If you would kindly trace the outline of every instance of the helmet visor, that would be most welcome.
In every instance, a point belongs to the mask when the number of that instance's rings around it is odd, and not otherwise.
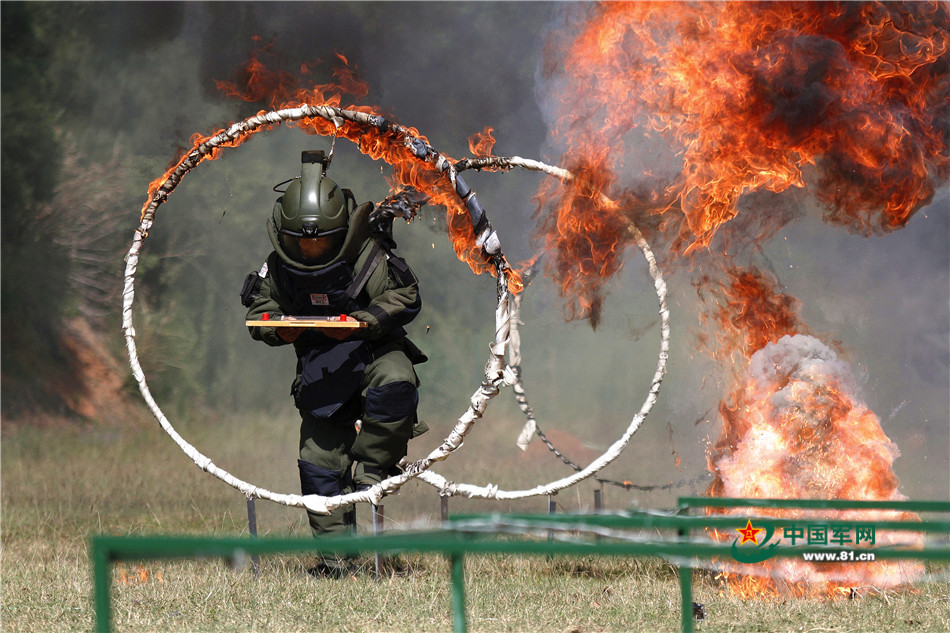
[[[296,261],[309,265],[315,265],[329,262],[337,256],[343,243],[346,233],[346,228],[337,229],[314,236],[288,230],[279,231],[281,243],[287,255]]]

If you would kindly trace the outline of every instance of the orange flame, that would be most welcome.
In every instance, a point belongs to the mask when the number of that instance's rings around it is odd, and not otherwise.
[[[119,585],[144,584],[148,582],[152,579],[160,583],[164,582],[162,573],[160,570],[152,574],[149,569],[138,565],[133,565],[128,571],[122,563],[116,563],[117,581]]]
[[[258,48],[251,53],[249,59],[235,70],[236,82],[215,80],[217,89],[230,96],[250,102],[270,102],[275,96],[288,94],[297,85],[297,78],[290,73],[271,70],[270,66],[275,56],[273,41],[262,43],[261,37],[255,36],[251,39],[257,44]],[[301,69],[302,74],[310,72],[304,64]],[[269,62],[261,61],[261,56],[268,56]]]
[[[316,117],[291,123],[308,133],[323,136],[336,135],[354,142],[362,153],[375,160],[382,159],[393,167],[393,181],[399,185],[412,186],[429,195],[432,204],[446,207],[449,237],[458,258],[468,264],[476,274],[486,271],[494,272],[491,264],[480,247],[476,245],[476,237],[467,212],[451,185],[433,163],[420,161],[402,139],[390,132],[344,120],[339,126],[323,118]],[[369,86],[360,79],[344,55],[338,53],[337,57],[342,64],[332,71],[335,83],[300,86],[301,77],[292,77],[262,66],[254,55],[248,63],[254,62],[255,73],[238,73],[244,84],[239,88],[227,82],[219,82],[218,86],[228,94],[249,100],[261,100],[259,95],[264,94],[273,109],[294,107],[304,103],[311,105],[329,105],[383,116],[378,108],[353,104],[342,105],[345,98],[358,102],[369,94]],[[523,286],[517,273],[511,270],[507,272],[510,290],[518,293]],[[429,140],[413,128],[407,127],[408,133],[427,145]]]
[[[877,500],[902,500],[892,465],[899,451],[883,432],[878,417],[858,399],[856,383],[848,367],[831,348],[805,332],[797,317],[798,302],[774,289],[774,280],[758,271],[729,270],[730,283],[720,285],[717,294],[726,295],[712,311],[720,321],[722,343],[741,353],[745,375],[738,377],[729,397],[719,405],[723,423],[721,435],[708,450],[708,464],[715,477],[706,494],[727,497]],[[765,576],[750,578],[728,574],[730,591],[742,596],[799,595],[844,595],[836,590],[864,585],[893,586],[911,581],[923,572],[922,565],[890,562],[828,563],[816,566],[789,558],[763,562],[758,568]],[[824,519],[857,520],[920,520],[915,514],[887,512],[810,512],[775,510],[768,515],[820,523]],[[877,544],[918,543],[919,535],[877,534]],[[742,516],[739,510],[727,513]]]
[[[493,127],[486,127],[483,131],[474,133],[468,140],[470,151],[474,157],[488,157],[492,155],[492,151],[496,140],[493,135]]]
[[[632,2],[581,6],[583,24],[573,33],[553,34],[548,40],[545,75],[556,110],[553,141],[564,148],[565,161],[582,160],[614,173],[616,188],[645,182],[657,204],[649,211],[628,212],[640,223],[651,223],[651,213],[664,216],[651,240],[669,242],[672,254],[694,253],[709,246],[717,230],[740,213],[740,200],[752,192],[780,192],[808,186],[825,206],[828,221],[868,235],[901,228],[931,197],[950,172],[945,104],[950,93],[950,79],[945,71],[950,55],[950,12],[945,2],[884,3]],[[766,238],[786,220],[771,217],[768,208],[742,211],[758,216],[747,224],[771,227],[757,233]],[[665,138],[671,147],[658,150],[657,137]],[[671,162],[668,176],[654,164]],[[557,200],[550,202],[552,213],[560,213]]]
[[[795,298],[777,291],[778,280],[774,276],[754,268],[744,269],[733,267],[725,270],[726,282],[715,280],[707,275],[696,281],[695,285],[702,299],[711,304],[704,318],[708,323],[707,329],[713,333],[703,337],[713,337],[715,341],[706,341],[705,345],[712,356],[721,359],[736,355],[732,360],[741,363],[748,359],[754,352],[786,335],[809,333],[806,327],[800,320],[798,314],[801,305]]]
[[[598,325],[605,295],[600,282],[618,271],[622,264],[621,254],[625,240],[630,240],[626,233],[626,219],[620,213],[619,206],[603,195],[613,181],[609,171],[603,168],[603,163],[579,162],[570,168],[576,177],[567,183],[548,181],[542,187],[540,196],[548,205],[547,212],[540,216],[539,228],[544,239],[544,249],[550,256],[547,262],[548,269],[560,283],[568,300],[568,318],[588,318],[594,327]]]
[[[393,166],[395,183],[414,187],[430,196],[431,204],[445,206],[450,240],[459,259],[467,263],[476,274],[486,271],[495,272],[493,263],[476,243],[476,237],[466,209],[448,180],[433,162],[419,160],[401,136],[386,131],[345,120],[338,127],[334,122],[318,117],[288,123],[310,134],[325,136],[336,135],[354,142],[361,152],[374,159],[381,159]],[[333,81],[326,84],[302,84],[311,72],[311,64],[302,64],[298,75],[272,69],[273,60],[263,61],[262,56],[274,57],[271,44],[260,45],[260,38],[254,38],[259,47],[237,70],[235,81],[216,81],[217,88],[229,96],[252,102],[266,102],[271,109],[293,108],[303,104],[314,106],[325,105],[383,116],[377,108],[356,104],[369,94],[369,88],[342,53],[335,54],[341,65],[332,70]],[[193,150],[211,138],[195,135],[191,141],[191,148],[170,165],[164,174],[149,184],[149,198],[143,206],[143,216],[157,193]],[[523,289],[520,275],[509,267],[506,271],[509,289],[516,293]],[[271,126],[264,126],[225,144],[221,147],[234,147],[244,142],[254,134]],[[427,145],[429,141],[414,128],[406,128],[409,134]],[[216,159],[220,151],[216,150],[204,158],[210,160]],[[354,101],[344,106],[344,99]]]

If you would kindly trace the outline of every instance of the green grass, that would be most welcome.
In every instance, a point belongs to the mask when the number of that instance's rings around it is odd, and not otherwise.
[[[138,423],[125,428],[82,427],[4,428],[2,447],[2,631],[90,631],[93,626],[91,567],[86,548],[90,534],[246,534],[245,498],[193,466],[154,423]],[[378,581],[369,572],[338,580],[312,578],[305,571],[314,562],[307,556],[264,557],[256,580],[248,567],[235,569],[218,560],[176,560],[114,566],[113,619],[116,631],[452,631],[448,564],[438,556],[411,555],[397,560],[409,573],[391,572]],[[466,562],[467,611],[470,631],[675,631],[679,629],[679,591],[675,567],[659,560],[469,556]],[[696,574],[694,599],[706,605],[707,618],[697,626],[697,631],[950,631],[950,582],[926,582],[907,591],[872,592],[858,600],[742,600],[729,596],[710,574]],[[239,419],[204,419],[181,425],[183,435],[235,474],[284,493],[296,491],[294,420],[266,420],[245,416]],[[438,495],[425,484],[414,483],[386,502],[387,529],[435,523],[439,510]],[[258,501],[260,533],[297,537],[308,533],[303,512]],[[496,509],[543,512],[544,500]],[[452,510],[470,512],[487,506],[452,500]],[[563,505],[574,497],[562,492]]]

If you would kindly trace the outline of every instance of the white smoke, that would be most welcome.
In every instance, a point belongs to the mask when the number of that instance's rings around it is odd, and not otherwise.
[[[836,383],[839,389],[845,390],[850,395],[855,395],[857,387],[850,366],[845,362],[838,359],[836,353],[824,343],[815,337],[800,334],[784,336],[774,343],[768,344],[753,354],[750,360],[748,376],[754,379],[761,390],[771,390],[776,383],[790,385],[778,390],[770,399],[771,404],[777,408],[794,406],[797,398],[790,386],[802,381],[812,385],[820,385]]]

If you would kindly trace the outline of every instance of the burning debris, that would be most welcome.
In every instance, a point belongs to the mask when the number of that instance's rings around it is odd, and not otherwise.
[[[144,584],[152,580],[160,583],[164,582],[162,571],[160,570],[152,572],[147,568],[140,565],[133,565],[130,569],[126,569],[125,565],[120,562],[115,565],[116,580],[119,585],[127,585]]]
[[[701,603],[692,602],[692,606],[693,618],[698,621],[705,620],[706,614],[706,609],[705,604]]]

